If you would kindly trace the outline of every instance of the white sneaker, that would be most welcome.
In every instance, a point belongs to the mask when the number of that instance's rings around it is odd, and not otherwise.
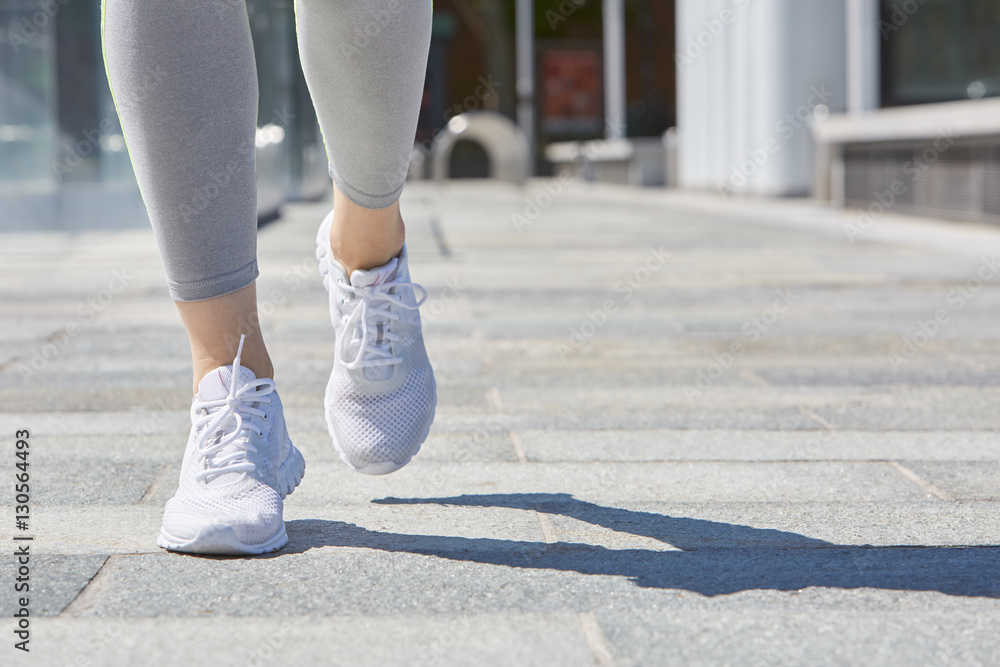
[[[283,498],[294,490],[304,475],[305,460],[290,441],[283,416],[283,409],[272,379],[257,379],[252,371],[239,365],[243,342],[243,337],[233,365],[223,366],[208,374],[201,380],[191,408],[192,427],[182,466],[177,493],[166,504],[158,545],[166,549],[201,554],[246,555],[259,554],[279,549],[288,541],[282,516]]]
[[[334,365],[325,393],[325,409],[329,433],[342,459],[355,471],[373,475],[392,473],[408,463],[427,437],[435,413],[436,391],[434,376],[423,344],[418,306],[427,298],[426,290],[410,281],[405,244],[399,256],[384,266],[366,271],[356,270],[348,277],[343,266],[333,258],[329,240],[332,211],[320,226],[317,238],[317,257],[324,284],[330,294],[331,317],[336,337]],[[415,291],[422,294],[420,302],[416,300]]]

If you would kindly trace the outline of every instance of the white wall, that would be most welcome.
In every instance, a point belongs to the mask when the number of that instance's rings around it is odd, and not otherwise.
[[[846,69],[845,0],[677,0],[677,40],[679,160],[679,182],[681,187],[737,194],[787,195],[808,193],[812,184],[813,157],[811,134],[807,122],[817,104],[825,104],[832,113],[846,110]]]

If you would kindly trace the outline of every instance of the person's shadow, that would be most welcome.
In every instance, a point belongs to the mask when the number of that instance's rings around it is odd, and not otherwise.
[[[492,507],[524,509],[568,517],[614,530],[662,541],[673,550],[643,549],[613,549],[573,542],[546,543],[495,538],[468,538],[373,531],[348,523],[315,519],[287,521],[290,543],[274,557],[325,546],[361,547],[385,551],[428,555],[451,560],[535,569],[544,569],[626,577],[641,587],[683,589],[710,596],[759,589],[788,591],[812,587],[858,588],[865,587],[897,590],[932,591],[961,596],[1000,597],[1000,548],[993,546],[959,547],[892,546],[882,547],[839,545],[789,532],[601,506],[562,494],[523,494],[467,495],[447,498],[385,498],[372,501],[381,505],[436,504],[443,506]]]

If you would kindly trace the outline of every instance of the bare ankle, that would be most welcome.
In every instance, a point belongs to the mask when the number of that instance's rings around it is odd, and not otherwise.
[[[386,264],[399,254],[403,246],[404,234],[400,220],[398,231],[390,230],[378,238],[364,237],[368,240],[361,240],[355,235],[349,233],[345,235],[332,230],[330,239],[331,249],[334,257],[344,268],[349,277],[354,270],[370,270]]]
[[[263,339],[256,304],[256,287],[253,283],[244,288],[219,297],[201,301],[176,303],[187,331],[192,355],[195,394],[198,384],[204,376],[219,367],[232,364],[238,349],[241,335],[246,335],[241,355],[241,365],[251,370],[259,378],[273,378],[273,367]]]
[[[399,211],[398,202],[383,209],[367,209],[356,205],[335,189],[334,214],[329,239],[334,258],[342,265],[349,276],[355,270],[369,270],[386,264],[400,253],[405,239],[405,227]]]

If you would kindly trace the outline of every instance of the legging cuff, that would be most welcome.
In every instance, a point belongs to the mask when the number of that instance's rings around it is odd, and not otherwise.
[[[170,295],[175,301],[184,302],[200,301],[217,297],[239,290],[253,283],[259,275],[258,265],[256,259],[238,270],[213,278],[193,282],[181,283],[169,280],[167,282]]]
[[[405,184],[405,180],[399,184],[398,188],[387,194],[383,194],[375,195],[364,192],[348,184],[336,171],[331,163],[329,169],[329,174],[334,182],[343,194],[352,202],[362,207],[370,209],[381,209],[389,206],[399,199]]]

